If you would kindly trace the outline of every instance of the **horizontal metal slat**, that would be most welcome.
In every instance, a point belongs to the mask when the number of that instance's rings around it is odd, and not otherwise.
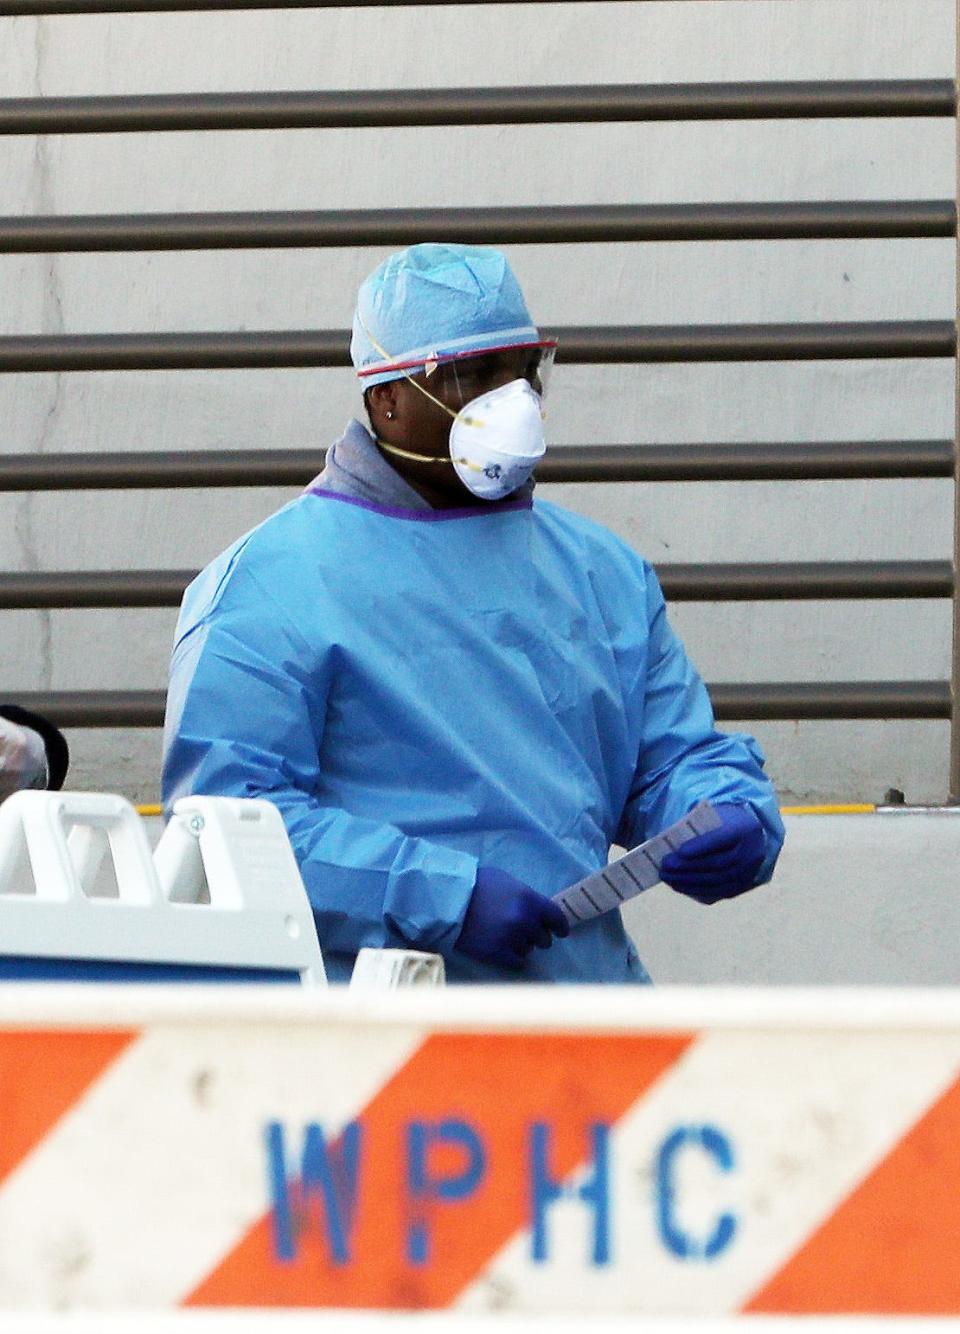
[[[715,564],[655,564],[666,597],[672,601],[730,601],[913,598],[951,598],[954,586],[952,567],[950,561],[910,561],[906,562],[826,562]]]
[[[957,100],[952,80],[819,81],[643,85],[627,84],[518,87],[250,92],[93,97],[0,98],[0,134],[54,134],[379,127],[794,118],[905,117],[954,116]]]
[[[717,684],[708,686],[718,720],[767,720],[918,719],[950,719],[950,689],[947,681],[874,681],[866,682],[811,683]]]
[[[536,470],[541,483],[657,482],[952,477],[954,449],[952,440],[865,442],[633,445],[554,446]],[[29,454],[0,454],[0,492],[105,489],[169,489],[254,486],[305,486],[323,467],[325,450],[258,450],[84,453],[47,455]]]
[[[839,562],[720,564],[656,564],[666,598],[672,601],[740,601],[809,599],[950,598],[953,592],[953,572],[949,561],[917,561],[909,562]],[[65,571],[0,573],[0,609],[72,608],[177,607],[184,589],[198,571],[192,570],[146,570],[138,571]]]
[[[657,482],[815,480],[868,478],[953,477],[954,446],[952,440],[928,441],[861,442],[632,445],[599,445],[553,448],[537,470],[537,479],[544,482]],[[0,460],[0,490],[3,486],[3,466]]]
[[[718,720],[872,719],[944,719],[950,716],[949,682],[942,681],[871,681],[827,683],[786,682],[778,683],[719,683],[708,686]],[[84,691],[30,692],[0,690],[0,697],[47,716],[58,725],[69,728],[154,727],[162,726],[165,703],[164,691]]]
[[[424,5],[431,6],[457,4],[487,4],[490,0],[0,0],[0,16],[72,14],[204,11],[230,11],[268,9],[395,8]],[[543,3],[543,0],[510,0],[511,4]],[[582,3],[582,0],[552,0],[552,3]],[[591,0],[595,4],[604,0]]]
[[[678,363],[683,362],[793,360],[954,356],[955,327],[952,321],[901,321],[897,322],[694,326],[656,326],[614,329],[595,328],[557,329],[563,361],[590,364],[621,362]]]
[[[149,452],[85,452],[73,454],[0,454],[0,492],[65,490],[168,489],[256,486],[305,486],[324,466],[325,450],[257,450]]]
[[[893,321],[865,323],[765,324],[702,326],[568,326],[546,332],[560,340],[562,359],[569,364],[666,363],[932,357],[953,357],[956,326],[950,321]],[[350,334],[348,330],[291,330],[5,336],[0,338],[0,372],[98,371],[348,366]]]
[[[852,238],[949,237],[956,232],[956,206],[948,200],[570,206],[547,208],[424,209],[152,214],[0,217],[0,253],[30,253],[406,245],[427,239],[471,244],[701,241]]]
[[[30,692],[8,689],[0,691],[0,698],[47,717],[58,726],[68,728],[149,728],[163,726],[166,694],[163,690],[111,691],[60,691]]]
[[[185,586],[195,577],[197,570],[128,570],[124,571],[65,571],[0,573],[0,609],[68,608],[72,609],[174,607],[179,606]]]

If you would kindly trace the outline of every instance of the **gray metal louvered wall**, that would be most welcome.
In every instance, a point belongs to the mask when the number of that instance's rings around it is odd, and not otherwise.
[[[0,99],[0,135],[20,135],[310,128],[858,117],[956,117],[956,83],[937,80],[582,86]],[[940,200],[529,207],[0,217],[0,254],[73,252],[405,245],[424,239],[490,243],[950,237],[958,231],[955,200]],[[954,476],[956,451],[951,439],[864,442],[614,446],[595,440],[553,452],[538,472],[540,481],[711,481]],[[554,328],[565,362],[586,364],[955,357],[957,324],[947,321]],[[348,366],[348,330],[0,336],[0,372]],[[317,469],[316,451],[244,451],[215,456],[193,453],[113,453],[0,457],[0,490],[249,486],[306,482]],[[955,561],[707,565],[659,565],[666,596],[675,600],[952,598]],[[953,681],[710,684],[720,718],[952,718],[951,793],[960,793],[956,650]],[[176,606],[191,570],[0,574],[0,608]],[[50,692],[16,696],[68,727],[153,727],[162,721],[163,691]],[[269,5],[239,0],[0,0],[0,17],[161,11],[365,7],[368,0],[270,0]]]

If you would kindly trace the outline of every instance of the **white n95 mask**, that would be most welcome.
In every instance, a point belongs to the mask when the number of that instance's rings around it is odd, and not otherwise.
[[[526,482],[546,450],[540,397],[526,379],[520,378],[474,398],[455,414],[450,431],[450,457],[459,479],[471,493],[484,500],[498,500],[506,497]]]

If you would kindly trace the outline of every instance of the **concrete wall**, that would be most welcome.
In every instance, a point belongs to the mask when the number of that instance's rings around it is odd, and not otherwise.
[[[864,815],[803,815],[786,817],[787,837],[772,882],[737,899],[705,907],[659,884],[625,906],[624,917],[642,959],[657,984],[949,986],[960,982],[960,897],[957,892],[957,868],[960,863],[960,816],[955,812],[895,811]]]
[[[950,77],[954,64],[951,0],[638,0],[634,3],[0,19],[0,96],[264,89],[693,80]],[[1,211],[14,214],[129,211],[779,199],[940,198],[953,195],[953,124],[942,120],[476,128],[0,139]],[[953,243],[937,240],[508,248],[537,318],[545,324],[952,318]],[[554,444],[946,437],[953,431],[952,364],[909,362],[557,369],[548,422]],[[384,254],[380,249],[309,251],[0,257],[0,333],[346,326],[357,282]],[[0,376],[0,447],[4,452],[320,447],[334,437],[359,400],[348,372],[286,371]],[[946,558],[951,550],[951,486],[941,481],[546,488],[551,497],[607,522],[654,561]],[[949,608],[936,603],[678,605],[673,618],[708,680],[946,677],[949,661]],[[0,569],[187,567],[200,564],[290,495],[289,491],[87,493],[0,497]],[[918,802],[946,795],[946,725],[928,723],[758,725],[785,800],[876,799],[894,785]],[[0,642],[0,690],[161,687],[175,612],[4,612]],[[157,793],[158,734],[75,731],[73,782],[151,800]]]

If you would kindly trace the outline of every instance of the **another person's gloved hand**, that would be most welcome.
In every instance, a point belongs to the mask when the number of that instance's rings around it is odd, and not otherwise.
[[[715,809],[722,822],[719,827],[692,839],[662,860],[661,869],[662,880],[674,889],[704,904],[710,904],[742,894],[753,887],[766,855],[766,840],[763,826],[750,805],[716,804]]]
[[[569,924],[557,904],[506,872],[494,867],[482,868],[478,869],[473,891],[455,948],[481,962],[520,968],[533,947],[548,948],[556,937],[569,935]]]

